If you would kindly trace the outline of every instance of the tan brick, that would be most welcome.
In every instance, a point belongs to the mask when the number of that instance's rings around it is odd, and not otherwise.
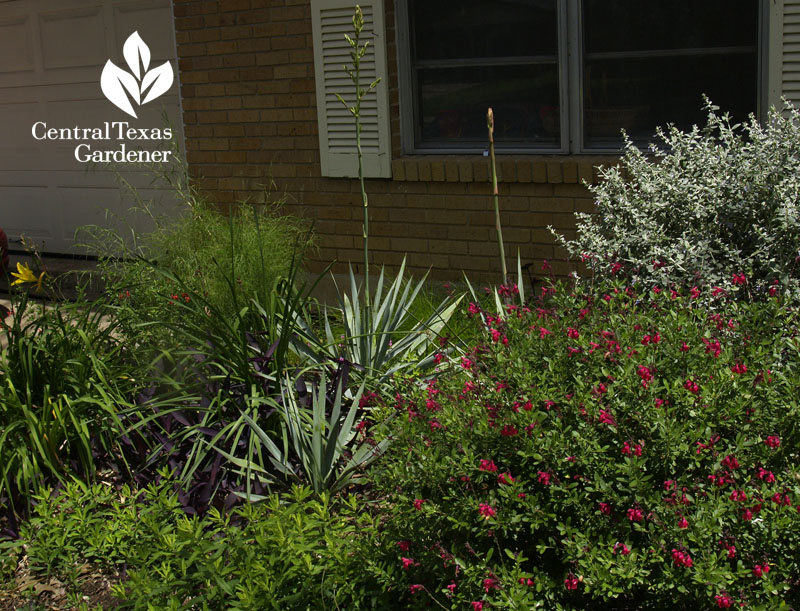
[[[556,184],[554,187],[554,194],[558,197],[567,197],[571,198],[578,197],[585,197],[590,196],[590,193],[584,185],[580,184]]]
[[[441,182],[445,180],[445,175],[444,162],[441,160],[433,160],[431,163],[431,180]]]
[[[213,132],[213,137],[239,138],[244,137],[245,133],[244,127],[241,125],[231,125],[227,124],[220,125],[208,126]]]
[[[473,169],[471,161],[458,161],[458,166],[459,182],[473,182]]]
[[[532,163],[532,178],[534,183],[547,183],[547,169],[546,162],[537,160]]]
[[[524,183],[528,183],[532,182],[533,178],[531,164],[530,160],[523,159],[519,159],[516,163],[517,169],[517,178],[518,182]]]
[[[511,159],[505,159],[499,164],[499,168],[502,168],[502,182],[517,182],[517,168],[515,160]]]
[[[220,97],[210,99],[210,108],[214,110],[227,110],[238,109],[242,107],[242,99],[239,97]]]
[[[233,110],[227,112],[227,120],[230,122],[255,122],[259,120],[260,115],[260,111],[256,110]]]
[[[418,172],[420,181],[432,181],[432,171],[431,162],[427,160],[418,160]]]
[[[308,75],[307,66],[305,65],[294,65],[290,64],[285,66],[276,66],[274,69],[274,79],[300,79],[304,78]],[[287,105],[292,105],[291,103],[287,102]]]
[[[411,181],[419,181],[418,164],[416,160],[407,160],[403,162],[406,180]]]
[[[561,163],[560,161],[549,161],[546,163],[547,171],[547,182],[553,184],[562,183],[563,181]]]
[[[236,41],[220,41],[218,42],[212,42],[207,44],[207,51],[208,55],[218,55],[236,53]]]
[[[583,161],[578,164],[579,172],[579,180],[582,182],[587,182],[591,184],[593,181],[593,168],[592,163]]]
[[[245,153],[241,152],[227,151],[219,151],[214,153],[215,161],[218,163],[233,163],[235,164],[244,163],[246,159],[245,157]]]
[[[489,174],[488,165],[487,161],[479,161],[474,163],[473,168],[474,180],[478,183],[487,183],[490,179]]]
[[[405,176],[405,165],[403,161],[398,159],[392,159],[392,177],[394,180],[398,180],[402,181],[406,179]]]
[[[447,182],[459,182],[459,173],[458,164],[455,160],[449,159],[444,162],[445,168],[445,178]]]
[[[573,184],[579,182],[578,177],[578,166],[576,162],[572,161],[564,161],[562,164],[563,182]]]
[[[271,49],[270,39],[266,38],[250,38],[246,39],[241,39],[237,40],[237,51],[240,53],[254,53],[268,51]]]
[[[446,238],[449,240],[485,240],[489,239],[489,230],[485,227],[459,226],[451,226],[447,228]]]
[[[271,40],[271,47],[276,50],[300,49],[307,46],[307,39],[311,36],[303,35],[288,35],[286,36],[276,37]]]

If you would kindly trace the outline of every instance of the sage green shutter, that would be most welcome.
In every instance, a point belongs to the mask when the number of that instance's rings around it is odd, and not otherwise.
[[[800,108],[800,0],[784,0],[783,5],[782,52],[782,94]]]
[[[351,107],[355,101],[355,88],[344,69],[351,64],[350,47],[344,36],[354,34],[352,21],[355,5],[351,0],[311,0],[317,108],[322,176],[336,177],[358,177],[358,163],[354,121],[352,113],[335,97],[338,92]],[[365,89],[380,76],[381,82],[362,99],[361,108],[363,168],[365,177],[391,177],[391,158],[385,28],[382,0],[360,4],[365,22],[361,43],[369,41],[367,53],[361,60],[361,87]]]

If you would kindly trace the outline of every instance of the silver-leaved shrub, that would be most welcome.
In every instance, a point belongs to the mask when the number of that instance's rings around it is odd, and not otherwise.
[[[580,258],[597,277],[622,276],[645,285],[717,287],[752,298],[778,292],[800,296],[800,221],[797,210],[800,199],[800,114],[785,100],[783,113],[772,108],[764,125],[753,117],[745,124],[734,124],[706,99],[707,125],[684,132],[672,126],[657,131],[659,143],[650,145],[648,154],[640,151],[626,135],[620,166],[600,169],[601,183],[590,187],[596,199],[596,214],[577,213],[578,234],[574,241],[555,235],[572,257]]]

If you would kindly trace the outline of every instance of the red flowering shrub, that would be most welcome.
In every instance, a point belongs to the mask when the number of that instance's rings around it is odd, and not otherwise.
[[[399,414],[394,418],[393,445],[371,473],[381,500],[392,512],[385,525],[386,583],[413,608],[408,587],[418,583],[445,608],[507,608],[636,609],[739,607],[777,608],[800,605],[800,437],[798,312],[775,300],[758,304],[720,297],[712,315],[691,294],[663,291],[640,297],[621,286],[607,286],[597,292],[562,295],[562,287],[539,308],[514,307],[503,317],[485,316],[471,303],[472,322],[480,327],[466,367],[457,355],[449,366],[444,362],[435,381],[438,428],[430,428],[424,407],[429,385],[398,379]],[[415,565],[403,566],[397,541],[410,541]],[[501,328],[508,343],[493,341],[491,329]]]

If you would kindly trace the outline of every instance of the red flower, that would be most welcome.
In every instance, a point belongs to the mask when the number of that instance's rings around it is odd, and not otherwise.
[[[498,476],[498,483],[502,485],[508,485],[512,484],[516,481],[509,472],[505,472]]]
[[[683,566],[690,569],[693,565],[693,561],[690,555],[686,552],[677,550],[678,549],[672,548],[672,555],[673,561],[676,566]]]
[[[742,490],[735,490],[730,494],[730,499],[736,502],[743,502],[747,500],[747,494]]]
[[[487,459],[481,459],[479,468],[481,471],[494,472],[498,471],[497,467],[493,460]]]
[[[688,528],[689,524],[685,517],[681,517],[679,521],[678,522],[678,526],[680,529],[684,529]]]
[[[499,582],[496,578],[492,577],[488,577],[483,580],[483,586],[486,593],[487,593],[492,589],[499,589]]]
[[[728,469],[733,470],[738,469],[739,465],[738,461],[734,455],[728,455],[722,460],[721,464]]]
[[[719,608],[730,608],[734,602],[733,598],[726,594],[720,594],[715,596],[715,602]]]
[[[732,281],[734,285],[743,285],[747,283],[746,276],[742,273],[737,273],[739,274],[734,273],[732,277]]]
[[[518,429],[515,427],[511,425],[506,425],[502,428],[501,432],[501,436],[516,436],[518,433]]]
[[[414,566],[418,566],[418,563],[412,558],[401,557],[401,561],[403,565],[404,570],[408,570],[409,568]]]
[[[413,503],[415,509],[419,511],[421,510],[422,506],[426,501],[426,499],[415,499]]]
[[[397,546],[403,551],[408,551],[410,547],[411,543],[409,540],[401,540],[396,543]]]
[[[575,329],[571,327],[569,327],[567,331],[567,336],[572,339],[578,339],[580,335],[578,331]]]
[[[474,363],[469,359],[466,357],[462,357],[461,360],[461,367],[468,370],[472,368]]]
[[[603,502],[599,502],[598,505],[600,512],[604,514],[605,515],[610,515],[611,511],[611,507],[609,503]]]
[[[630,521],[637,522],[643,522],[644,516],[642,510],[638,508],[632,508],[627,510],[627,516]]]
[[[613,548],[613,555],[619,553],[623,555],[628,555],[630,552],[629,548],[623,543],[617,541]]]
[[[760,467],[758,473],[758,477],[764,481],[768,483],[775,483],[775,478],[774,474],[770,471],[765,470],[763,467]]]
[[[578,587],[579,580],[573,576],[574,577],[569,577],[564,580],[565,588],[568,590],[576,590]]]
[[[410,593],[413,594],[419,591],[424,589],[424,586],[420,584],[413,584],[409,586]]]
[[[538,474],[538,479],[539,483],[544,484],[542,485],[549,486],[550,484],[550,479],[551,477],[549,473],[542,471],[538,471],[537,476]]]
[[[600,410],[600,414],[598,418],[598,422],[602,424],[607,424],[611,426],[616,426],[616,422],[612,415],[608,412],[604,410]]]
[[[747,366],[743,364],[739,363],[737,363],[730,368],[733,373],[739,374],[743,374],[747,372]]]
[[[690,348],[688,344],[684,341],[683,340],[680,349],[681,352],[686,352],[690,350]]]
[[[485,503],[479,503],[479,514],[483,517],[487,519],[496,515],[496,511],[489,505]]]
[[[694,394],[698,394],[699,392],[699,387],[697,383],[690,379],[687,379],[684,384],[684,388],[688,390],[692,393]]]
[[[474,611],[482,611],[484,608],[484,603],[481,601],[472,601],[471,603],[473,610]]]
[[[761,578],[767,574],[770,570],[769,564],[765,563],[762,565],[755,565],[753,572],[754,576]]]
[[[767,437],[764,441],[765,444],[772,449],[777,449],[780,445],[781,439],[777,436],[772,435]]]

